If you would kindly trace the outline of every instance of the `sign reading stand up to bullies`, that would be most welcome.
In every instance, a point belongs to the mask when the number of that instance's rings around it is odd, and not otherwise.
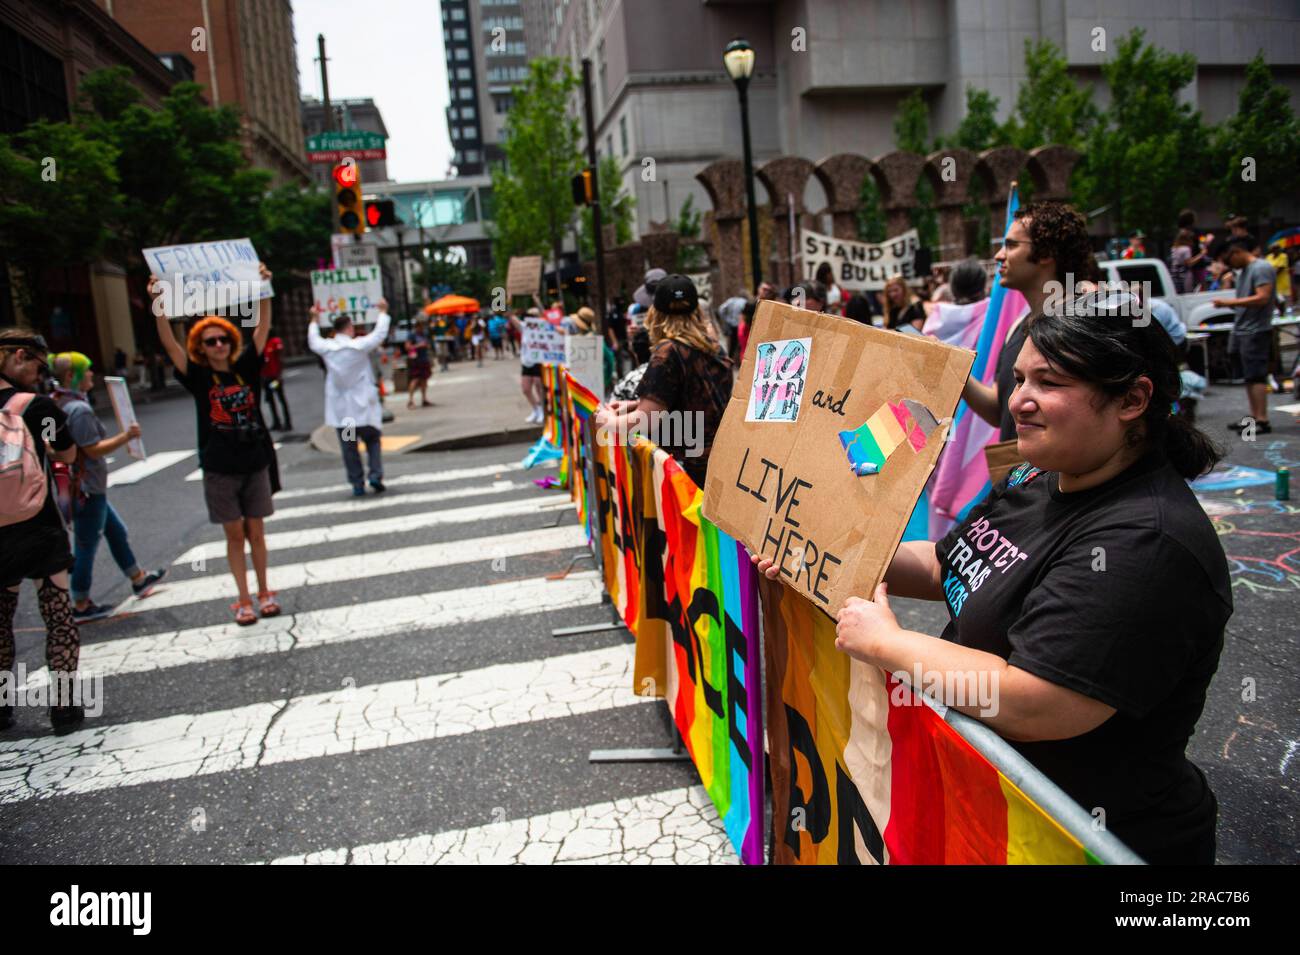
[[[703,506],[704,515],[753,552],[776,560],[784,582],[833,617],[849,596],[871,597],[900,541],[913,508],[935,466],[975,356],[967,350],[765,300],[759,307],[749,346],[711,452]]]

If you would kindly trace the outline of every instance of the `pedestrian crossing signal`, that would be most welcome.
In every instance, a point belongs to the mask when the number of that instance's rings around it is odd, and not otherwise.
[[[336,222],[339,233],[363,234],[366,230],[364,215],[365,206],[362,198],[359,170],[355,161],[350,159],[334,167],[332,175],[337,185],[336,204]]]
[[[365,208],[365,217],[369,228],[380,228],[399,224],[395,212],[395,205],[393,200],[366,201]]]

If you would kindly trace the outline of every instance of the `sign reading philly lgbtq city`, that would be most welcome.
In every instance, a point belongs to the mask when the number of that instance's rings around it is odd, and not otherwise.
[[[382,277],[378,265],[346,269],[316,270],[311,273],[313,300],[322,310],[319,321],[322,326],[329,326],[335,318],[345,315],[355,324],[366,324],[369,320],[368,315],[382,296]]]
[[[349,156],[357,160],[386,159],[386,138],[381,134],[368,131],[352,130],[350,131],[327,131],[307,138],[306,143],[307,158],[312,163],[337,163]]]

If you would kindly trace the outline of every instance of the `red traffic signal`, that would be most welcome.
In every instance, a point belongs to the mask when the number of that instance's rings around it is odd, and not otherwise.
[[[356,186],[359,180],[359,172],[355,161],[337,165],[333,168],[332,177],[340,188],[350,188]]]
[[[336,197],[336,226],[339,232],[359,235],[365,232],[364,209],[359,171],[356,161],[348,161],[335,166],[331,174],[338,186]]]

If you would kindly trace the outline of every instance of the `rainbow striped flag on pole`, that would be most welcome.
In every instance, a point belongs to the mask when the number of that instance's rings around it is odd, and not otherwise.
[[[999,429],[980,418],[962,401],[957,408],[948,446],[940,457],[928,491],[930,507],[929,539],[938,540],[976,504],[985,498],[992,488],[983,452],[987,445],[998,440]],[[1028,306],[1023,296],[1002,286],[999,275],[995,277],[976,348],[977,356],[971,371],[971,377],[989,386],[995,382],[998,359],[1009,331]],[[1010,227],[1019,205],[1018,188],[1013,184],[1007,203],[1006,228]]]

